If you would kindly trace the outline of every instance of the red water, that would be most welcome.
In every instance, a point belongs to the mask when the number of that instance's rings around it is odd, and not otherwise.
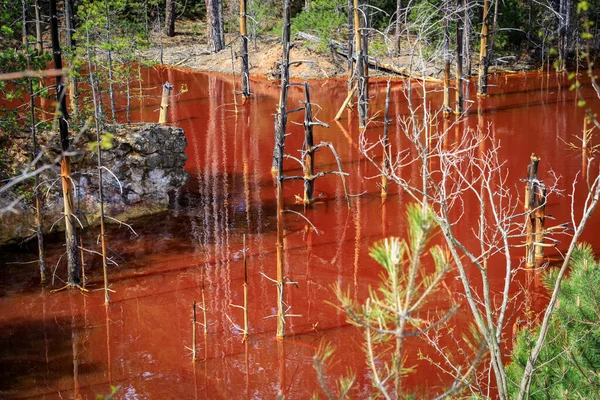
[[[298,282],[299,288],[289,287],[286,301],[292,312],[303,316],[289,319],[287,339],[275,340],[276,320],[268,317],[276,312],[276,288],[259,273],[275,276],[276,208],[273,180],[270,170],[273,145],[273,116],[279,93],[274,82],[252,81],[253,98],[234,109],[230,77],[170,69],[151,69],[144,72],[144,100],[133,108],[132,120],[157,121],[161,82],[168,80],[175,88],[168,120],[186,131],[189,183],[175,194],[171,211],[131,221],[139,236],[135,237],[124,228],[110,227],[108,241],[120,265],[110,269],[111,305],[104,308],[99,259],[86,256],[90,292],[68,291],[53,293],[39,287],[35,268],[28,264],[8,264],[0,270],[0,396],[11,398],[91,398],[110,392],[110,385],[120,386],[117,398],[273,398],[279,393],[290,399],[308,398],[319,390],[312,359],[321,342],[331,342],[338,350],[327,372],[330,385],[349,368],[357,375],[352,397],[365,397],[372,393],[368,371],[365,365],[360,331],[347,324],[345,316],[326,302],[336,302],[331,287],[341,285],[357,302],[365,299],[369,287],[378,284],[381,269],[368,255],[370,245],[384,237],[405,234],[404,212],[410,197],[393,186],[385,203],[379,195],[377,172],[358,152],[358,118],[345,114],[339,125],[332,120],[347,93],[342,80],[311,81],[312,100],[322,107],[316,118],[329,123],[330,129],[316,128],[315,141],[331,141],[342,159],[350,193],[364,195],[352,198],[352,209],[347,209],[340,180],[333,175],[317,180],[316,191],[324,196],[306,214],[319,231],[318,235],[294,214],[285,214],[285,272]],[[569,221],[570,187],[582,165],[581,152],[570,150],[566,144],[582,133],[583,115],[565,77],[531,73],[491,79],[491,97],[473,102],[472,110],[481,109],[479,122],[476,111],[457,127],[456,136],[468,126],[489,126],[501,143],[500,156],[510,173],[508,183],[519,196],[531,152],[541,157],[540,178],[548,180],[553,169],[567,195],[550,198],[547,210],[558,222]],[[405,389],[418,393],[438,393],[453,380],[419,357],[419,350],[439,361],[428,345],[417,339],[408,342],[406,366],[416,366],[416,372],[403,379]],[[247,233],[250,337],[245,344],[226,316],[242,325],[242,311],[229,305],[243,303],[242,235]],[[191,363],[192,328],[192,301],[200,301],[204,278],[209,335],[198,334],[198,362]],[[525,298],[535,310],[544,305],[545,293],[535,273],[518,273],[512,291],[525,287],[529,295],[516,297],[520,304]],[[472,317],[465,303],[450,321],[443,342],[451,350]],[[34,260],[34,245],[3,250],[2,263]],[[390,117],[408,113],[401,81],[393,85]],[[289,123],[286,152],[296,156],[303,143],[302,127]],[[293,198],[303,190],[300,182],[285,183],[285,207],[302,211]],[[371,112],[383,109],[385,81],[371,86]],[[496,296],[503,287],[504,267],[490,263],[491,289]],[[60,234],[48,239],[49,265],[55,265],[61,251]],[[334,169],[335,159],[325,150],[316,155],[317,170]],[[427,305],[425,312],[445,311],[450,305],[445,294]],[[595,234],[600,218],[596,214],[583,237],[600,250]],[[399,126],[391,125],[391,146],[407,145]],[[452,271],[445,284],[460,298],[462,287]],[[291,88],[289,102],[292,107],[304,99],[300,87]],[[519,315],[512,306],[505,340],[510,344],[511,328]],[[439,107],[442,93],[434,86],[429,94],[433,107]],[[417,165],[401,174],[418,182],[420,172]],[[284,173],[295,176],[301,170],[288,159]],[[588,91],[584,92],[592,108],[598,110],[600,102]],[[549,261],[561,258],[557,249],[545,251]],[[371,126],[369,135],[379,135],[382,126]],[[475,216],[467,201],[466,222]],[[473,244],[468,228],[463,230],[464,240]],[[96,233],[88,231],[84,240],[94,242]],[[65,265],[60,265],[56,276],[65,278]],[[290,119],[302,121],[301,112]],[[578,199],[585,188],[580,182]]]

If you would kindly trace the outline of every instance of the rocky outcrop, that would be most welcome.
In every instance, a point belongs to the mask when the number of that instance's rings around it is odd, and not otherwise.
[[[181,128],[152,124],[140,125],[108,127],[102,139],[108,149],[103,150],[104,180],[104,197],[106,214],[114,218],[125,220],[138,216],[165,210],[169,204],[169,193],[183,186],[189,178],[184,168],[187,157],[185,150],[187,145],[184,132]],[[72,162],[73,179],[77,185],[74,195],[75,204],[78,208],[82,223],[93,225],[97,222],[99,206],[98,193],[97,152],[95,151],[96,135],[93,130],[83,133],[74,146],[78,151]],[[2,225],[0,229],[0,244],[16,239],[29,236],[33,225],[33,209],[23,201],[15,207],[19,214],[6,214],[2,216]],[[43,177],[48,182],[44,190],[44,224],[46,230],[61,217],[63,208],[61,187],[59,182],[51,186],[58,176],[58,169]],[[43,134],[40,139],[42,146],[46,143],[54,145],[57,141]],[[58,149],[47,146],[47,160],[53,159]],[[61,229],[61,224],[57,224],[53,229]]]

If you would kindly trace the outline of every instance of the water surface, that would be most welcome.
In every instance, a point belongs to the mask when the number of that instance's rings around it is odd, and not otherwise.
[[[351,194],[363,194],[352,198],[352,209],[347,208],[340,179],[331,175],[316,181],[316,192],[323,195],[305,214],[319,230],[319,235],[294,214],[285,214],[285,272],[298,282],[298,288],[288,287],[286,302],[299,317],[289,319],[287,339],[275,340],[276,288],[259,273],[275,277],[276,209],[274,182],[270,171],[273,146],[273,114],[279,97],[276,83],[259,80],[252,81],[253,99],[238,105],[239,113],[234,112],[231,77],[181,70],[159,68],[144,70],[144,100],[133,102],[132,120],[157,121],[161,84],[168,80],[175,88],[168,120],[186,131],[189,183],[173,195],[172,210],[132,221],[137,238],[124,227],[110,226],[108,242],[119,265],[110,269],[111,305],[104,307],[99,258],[85,255],[90,293],[73,290],[53,293],[39,287],[35,267],[12,262],[34,260],[34,245],[2,250],[0,278],[0,395],[10,398],[90,398],[110,392],[110,385],[120,386],[117,398],[273,398],[279,393],[290,399],[306,399],[319,390],[313,366],[313,354],[322,342],[332,343],[338,350],[327,374],[330,384],[350,368],[356,376],[354,396],[365,396],[371,392],[369,374],[364,362],[361,332],[347,323],[345,316],[326,302],[336,302],[331,287],[341,284],[357,302],[365,299],[369,287],[378,283],[381,269],[368,255],[371,244],[389,235],[403,236],[406,229],[404,214],[410,197],[392,185],[386,202],[379,197],[377,170],[359,153],[357,115],[345,114],[339,124],[332,120],[347,93],[345,81],[311,81],[312,100],[321,106],[316,117],[330,124],[330,128],[315,128],[315,140],[332,142],[341,158]],[[546,211],[560,222],[569,220],[570,188],[582,165],[582,153],[565,145],[581,135],[584,113],[577,105],[565,76],[528,73],[491,79],[490,98],[477,100],[471,88],[471,114],[456,127],[454,141],[469,127],[489,129],[501,143],[500,156],[510,173],[507,184],[520,196],[530,154],[541,156],[540,179],[549,180],[553,169],[566,195],[551,197]],[[406,389],[421,393],[438,393],[453,380],[419,357],[420,350],[439,360],[422,341],[415,339],[408,342],[407,363],[418,371],[404,379]],[[242,234],[247,234],[249,286],[249,315],[251,336],[245,343],[228,318],[242,325],[242,312],[230,304],[242,304],[243,265]],[[529,295],[516,297],[534,309],[542,307],[546,299],[538,274],[521,272],[515,278],[514,293],[522,286]],[[198,334],[198,362],[191,363],[192,327],[192,301],[201,302],[203,281],[209,335]],[[450,347],[468,327],[470,315],[465,303],[448,324],[449,335],[441,342]],[[392,87],[391,117],[407,116],[407,105],[400,81]],[[302,127],[289,123],[286,152],[298,157],[303,141]],[[302,205],[295,205],[295,196],[302,196],[302,182],[285,182],[285,207],[302,212]],[[370,88],[372,114],[384,107],[385,81],[375,81]],[[491,289],[496,295],[503,288],[504,266],[490,262]],[[48,260],[53,269],[61,253],[61,233],[48,238]],[[335,158],[323,149],[316,156],[317,171],[335,169]],[[391,146],[408,146],[399,124],[391,124]],[[595,215],[584,237],[598,250],[600,243],[594,234],[600,219]],[[451,307],[446,294],[422,312],[442,311]],[[444,282],[459,299],[462,288],[453,271]],[[290,89],[289,105],[294,108],[304,99],[300,86]],[[565,244],[546,251],[546,261],[558,261]],[[468,229],[477,212],[467,200],[464,228]],[[506,333],[508,343],[519,314],[512,307]],[[401,172],[404,177],[419,183],[420,172],[417,166]],[[438,108],[442,97],[438,87],[428,93],[433,108]],[[287,159],[284,173],[297,176],[301,171],[297,164]],[[594,110],[600,105],[590,92],[583,92]],[[381,135],[381,126],[372,123],[367,134]],[[58,266],[56,287],[65,274],[65,265]],[[85,242],[94,243],[97,232],[85,232]],[[303,117],[300,112],[289,119],[299,123]],[[577,184],[579,199],[585,186]]]

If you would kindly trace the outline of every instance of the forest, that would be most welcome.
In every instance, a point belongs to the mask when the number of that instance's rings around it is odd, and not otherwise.
[[[600,84],[598,78],[600,2],[578,0],[0,0],[0,398],[268,398],[501,399],[598,398],[600,389],[600,307],[594,283],[600,284],[600,214],[595,210],[600,198],[599,130]]]

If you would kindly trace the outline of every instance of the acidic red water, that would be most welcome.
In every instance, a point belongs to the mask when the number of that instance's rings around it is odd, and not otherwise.
[[[340,80],[311,81],[312,100],[320,106],[315,117],[330,124],[330,129],[315,128],[315,140],[332,142],[341,158],[351,194],[365,194],[352,198],[352,209],[347,208],[340,178],[330,175],[317,181],[316,193],[324,193],[316,205],[305,212],[319,234],[293,213],[285,214],[285,269],[299,287],[287,286],[289,313],[302,315],[289,319],[285,341],[275,340],[276,287],[259,273],[275,277],[276,207],[271,161],[273,146],[273,116],[279,93],[274,82],[252,81],[253,98],[238,105],[239,113],[235,115],[230,77],[180,70],[158,68],[144,71],[144,101],[134,102],[133,121],[157,121],[161,84],[168,80],[175,88],[168,121],[186,130],[189,183],[175,194],[171,211],[132,221],[139,236],[135,237],[124,228],[110,226],[108,241],[119,267],[110,267],[111,305],[104,307],[99,258],[87,255],[88,293],[67,290],[54,293],[39,287],[35,266],[6,263],[0,272],[0,395],[12,398],[91,398],[110,392],[110,385],[120,386],[117,398],[273,398],[279,393],[290,399],[307,398],[320,390],[313,367],[313,355],[323,341],[337,347],[335,361],[329,365],[327,379],[330,385],[350,368],[357,377],[353,397],[366,397],[372,390],[363,352],[361,331],[347,324],[345,315],[326,302],[336,302],[332,287],[339,284],[357,301],[365,300],[369,287],[377,284],[382,270],[368,255],[370,245],[386,236],[405,235],[405,208],[411,198],[393,186],[385,203],[379,196],[377,169],[359,154],[357,116],[346,114],[339,124],[332,120],[346,95],[346,83]],[[481,108],[456,127],[457,136],[467,127],[488,127],[501,142],[500,156],[510,173],[508,184],[519,196],[531,153],[541,156],[540,179],[550,179],[550,168],[560,177],[559,185],[568,191],[582,165],[582,155],[565,145],[582,132],[583,115],[565,77],[532,73],[491,79],[491,97],[473,102],[472,109]],[[438,393],[453,380],[418,356],[420,350],[440,360],[420,339],[409,340],[406,364],[417,369],[403,380],[405,389],[419,393]],[[242,326],[242,311],[230,305],[243,303],[242,234],[247,234],[249,289],[249,322],[251,335],[245,343],[229,319]],[[202,304],[203,281],[208,335],[198,328],[198,361],[191,363],[192,329],[192,301]],[[522,272],[515,278],[514,293],[520,284],[530,291],[526,297],[534,310],[544,305],[545,295],[536,276]],[[465,303],[450,321],[444,343],[452,349],[452,339],[467,331],[471,315]],[[550,198],[547,211],[559,222],[569,220],[569,196]],[[390,117],[408,114],[401,82],[393,84]],[[297,157],[303,142],[302,127],[289,123],[286,152]],[[2,262],[28,261],[35,258],[33,244],[20,249],[5,249]],[[285,207],[302,212],[294,197],[302,195],[302,182],[285,182]],[[382,110],[385,97],[385,81],[376,81],[371,85],[371,113]],[[61,252],[61,234],[48,238],[48,265],[55,265]],[[335,169],[335,158],[325,149],[316,154],[317,171]],[[504,269],[489,264],[493,294],[502,290]],[[391,146],[405,145],[400,125],[391,124]],[[441,294],[438,301],[427,304],[430,312],[449,309],[448,297]],[[600,244],[594,235],[599,216],[593,218],[584,237],[597,248]],[[289,107],[299,106],[304,96],[300,87],[291,87]],[[453,271],[445,283],[459,298],[462,288]],[[302,174],[298,165],[287,159],[284,172],[289,175]],[[435,108],[440,106],[441,92],[433,86],[429,95]],[[416,166],[401,173],[418,183],[420,171]],[[511,313],[507,326],[507,343],[518,313]],[[591,108],[599,109],[600,101],[585,91]],[[548,260],[559,260],[558,250],[546,250]],[[470,210],[467,201],[465,219],[471,221],[478,210]],[[369,135],[381,135],[381,125],[371,125]],[[86,241],[95,242],[95,232],[86,233]],[[299,112],[289,119],[299,123],[303,117]],[[64,264],[59,265],[57,275],[64,278]],[[203,312],[198,308],[198,321],[203,322]]]

